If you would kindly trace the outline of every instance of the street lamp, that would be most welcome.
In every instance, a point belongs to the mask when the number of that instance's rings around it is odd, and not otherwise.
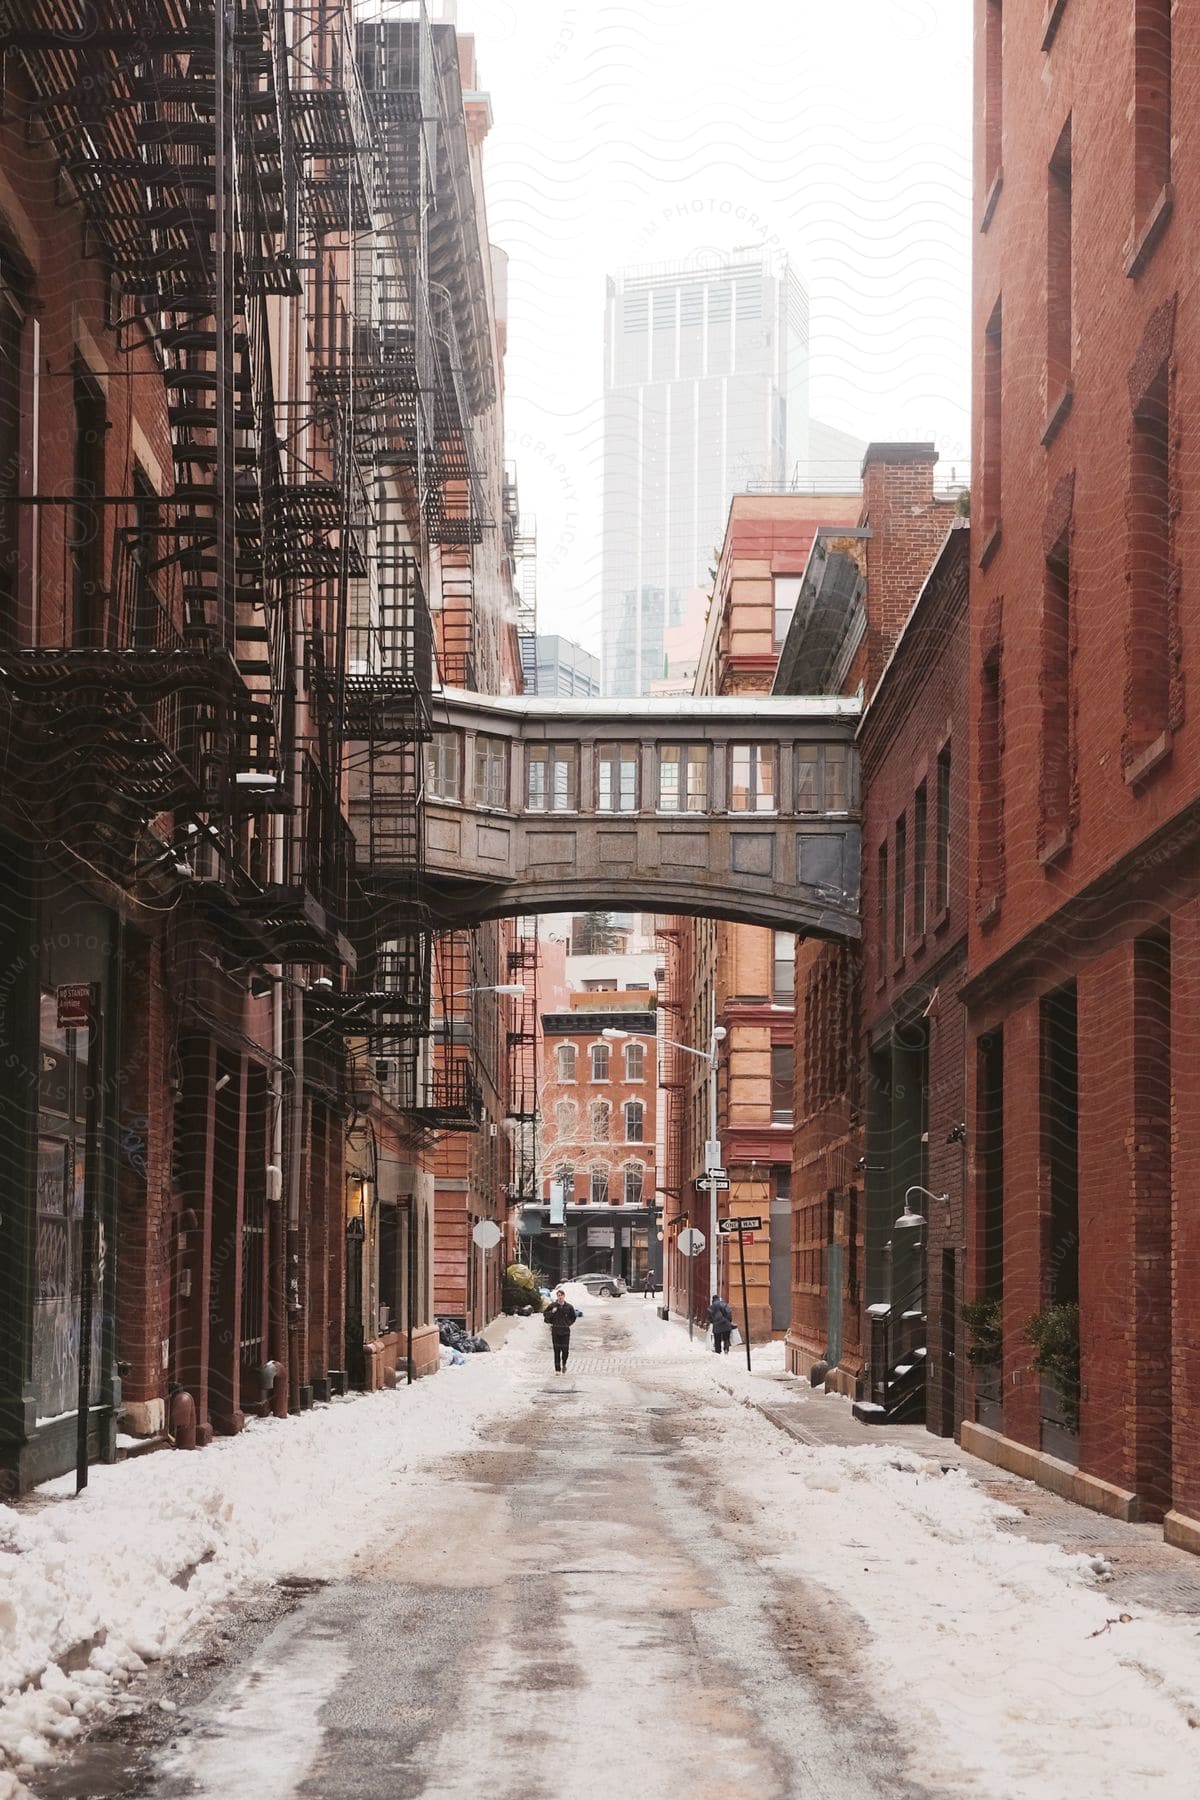
[[[714,1024],[707,1051],[672,1040],[662,1040],[665,1046],[700,1058],[708,1064],[709,1108],[709,1128],[705,1159],[709,1201],[709,1243],[710,1295],[717,1292],[718,1270],[717,1247],[717,1190],[714,1175],[719,1165],[720,1149],[717,1139],[717,1046],[726,1037],[726,1028]]]
[[[526,985],[522,983],[502,984],[473,986],[463,990],[457,990],[450,993],[449,998],[471,996],[481,993],[493,993],[504,996],[519,997],[524,996],[526,992]]]

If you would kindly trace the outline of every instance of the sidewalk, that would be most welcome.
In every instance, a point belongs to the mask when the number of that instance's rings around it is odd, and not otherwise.
[[[953,1439],[938,1437],[919,1425],[867,1426],[854,1419],[849,1399],[809,1388],[797,1378],[777,1372],[747,1374],[743,1363],[736,1379],[723,1366],[717,1378],[730,1393],[754,1406],[772,1425],[802,1443],[822,1447],[896,1446],[942,1469],[961,1469],[985,1492],[1025,1515],[1000,1527],[1032,1541],[1057,1544],[1069,1552],[1087,1555],[1106,1566],[1100,1571],[1117,1609],[1149,1605],[1165,1612],[1200,1614],[1200,1559],[1163,1541],[1161,1524],[1125,1524],[1078,1505],[964,1451]],[[770,1345],[753,1354],[771,1356]]]

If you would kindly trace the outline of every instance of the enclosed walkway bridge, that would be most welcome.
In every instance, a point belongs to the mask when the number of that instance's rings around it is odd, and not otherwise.
[[[499,698],[449,690],[434,699],[433,739],[427,750],[423,791],[423,866],[435,924],[452,927],[502,915],[605,909],[705,915],[832,939],[857,939],[860,848],[855,734],[859,700],[839,696],[566,700],[529,697]]]

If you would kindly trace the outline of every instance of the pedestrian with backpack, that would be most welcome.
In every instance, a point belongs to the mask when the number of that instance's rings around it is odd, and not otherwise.
[[[713,1346],[715,1354],[728,1353],[734,1324],[732,1311],[728,1303],[718,1295],[713,1295],[707,1314],[708,1321],[713,1333]]]

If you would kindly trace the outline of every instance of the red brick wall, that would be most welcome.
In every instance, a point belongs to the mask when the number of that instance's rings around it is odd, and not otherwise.
[[[1200,1452],[1196,1452],[1197,1315],[1191,1024],[1196,976],[1194,873],[1186,866],[1190,839],[1172,825],[1197,798],[1200,741],[1185,659],[1200,630],[1200,597],[1186,577],[1199,541],[1187,428],[1198,386],[1196,264],[1200,164],[1190,151],[1200,112],[1200,22],[1193,9],[1174,8],[1171,125],[1175,146],[1167,208],[1157,214],[1137,176],[1134,135],[1137,94],[1130,5],[1066,6],[1049,50],[1043,50],[1043,0],[1005,0],[1003,180],[990,208],[982,128],[977,132],[974,339],[976,485],[996,494],[996,534],[977,529],[971,591],[972,750],[981,750],[984,657],[1001,653],[1002,867],[983,870],[989,796],[976,785],[971,796],[974,907],[970,930],[970,1037],[999,1022],[1005,1034],[1005,1432],[1037,1445],[1040,1413],[1022,1326],[1047,1298],[1049,1271],[1045,1158],[1039,1152],[1038,996],[1073,978],[1079,1003],[1079,1153],[1082,1392],[1079,1454],[1082,1468],[1135,1491],[1149,1517],[1167,1505],[1200,1514]],[[1046,313],[1048,164],[1071,118],[1073,264],[1070,392],[1063,401],[1061,359],[1051,354]],[[1068,543],[1072,621],[1066,664],[1069,767],[1065,829],[1047,818],[1047,701],[1061,705],[1063,670],[1045,659],[1046,557]],[[1145,406],[1162,371],[1170,465],[1161,538],[1145,491]],[[1134,938],[1165,919],[1170,929],[1170,1000],[1139,976]],[[1002,325],[1000,418],[984,406],[987,327],[999,304]],[[988,79],[984,0],[976,0],[977,116]],[[1169,1140],[1161,1085],[1163,1010],[1171,1017]],[[1147,554],[1158,568],[1153,604],[1145,602]]]

